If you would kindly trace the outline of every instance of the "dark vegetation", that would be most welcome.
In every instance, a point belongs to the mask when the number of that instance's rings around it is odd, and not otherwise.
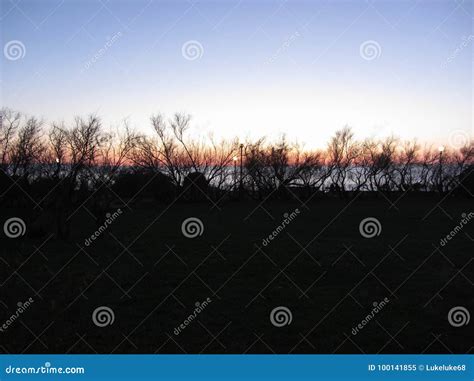
[[[22,211],[30,226],[29,234],[44,235],[46,230],[53,230],[57,237],[65,239],[69,237],[71,217],[79,207],[85,207],[99,223],[118,205],[149,198],[165,203],[203,201],[212,205],[234,200],[297,200],[302,201],[316,197],[331,197],[352,198],[360,192],[378,198],[382,192],[387,197],[398,198],[401,194],[418,192],[456,195],[471,197],[474,190],[473,168],[474,146],[472,141],[455,150],[447,146],[444,152],[413,142],[401,142],[392,136],[380,141],[371,140],[357,141],[348,127],[337,132],[323,151],[307,151],[297,144],[291,144],[283,137],[273,144],[261,139],[255,142],[216,141],[210,137],[206,139],[187,139],[187,133],[190,127],[190,115],[177,114],[167,121],[161,114],[151,117],[154,135],[148,136],[133,132],[126,123],[115,132],[105,131],[98,117],[76,118],[71,127],[58,122],[46,127],[42,121],[4,108],[1,115],[0,146],[0,204],[14,206]]]
[[[472,142],[458,149],[447,147],[444,151],[392,138],[357,141],[348,127],[337,132],[323,151],[308,151],[285,140],[246,142],[187,139],[190,117],[176,114],[169,122],[161,116],[153,116],[154,136],[136,134],[126,124],[114,133],[104,130],[98,117],[77,118],[72,126],[55,123],[48,127],[40,121],[3,108],[0,135],[0,221],[19,216],[26,223],[26,234],[13,240],[0,233],[0,310],[3,322],[11,316],[18,302],[34,298],[34,303],[0,337],[0,352],[23,353],[386,353],[473,353],[471,326],[456,328],[447,323],[447,312],[454,306],[463,306],[472,311],[474,221],[468,224],[445,246],[438,244],[472,208],[474,187]],[[286,305],[294,315],[291,325],[276,329],[268,320],[271,309]],[[115,324],[100,329],[90,319],[97,306],[109,306],[115,313]],[[365,217],[376,217],[382,225],[381,234],[371,239],[361,237],[358,226]],[[213,301],[178,337],[173,332],[195,308],[195,303],[208,298]],[[351,330],[385,297],[391,302],[355,337]],[[192,240],[183,236],[182,222],[192,216],[202,220],[203,233]],[[262,242],[296,207],[301,211],[273,241],[263,246]],[[123,212],[89,245],[84,243],[119,207]]]

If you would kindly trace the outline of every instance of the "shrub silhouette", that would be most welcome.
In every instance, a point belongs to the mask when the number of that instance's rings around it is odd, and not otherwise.
[[[117,176],[117,179],[111,188],[121,197],[131,199],[148,197],[165,202],[172,200],[176,197],[177,190],[170,177],[159,172],[147,171],[136,171],[138,172],[127,173],[123,173]]]
[[[193,201],[201,201],[206,200],[209,195],[209,185],[207,180],[204,174],[200,172],[192,172],[187,175],[184,179],[183,183],[183,187],[184,191],[183,196],[186,200]]]

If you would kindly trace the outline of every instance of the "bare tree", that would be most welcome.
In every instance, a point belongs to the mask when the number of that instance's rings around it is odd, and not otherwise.
[[[359,156],[360,148],[359,144],[355,141],[353,132],[350,127],[346,127],[341,130],[337,131],[330,141],[327,150],[328,159],[331,170],[331,178],[333,189],[339,191],[345,192],[347,187],[347,182],[349,173],[357,158]]]
[[[55,173],[58,174],[59,180],[49,198],[48,208],[53,211],[57,235],[61,238],[67,238],[70,233],[71,219],[77,209],[87,198],[87,192],[91,183],[89,176],[91,168],[97,164],[96,160],[99,154],[101,127],[100,119],[96,115],[92,115],[87,118],[76,117],[73,126],[69,129],[55,125],[50,135],[50,150],[57,155],[56,159],[57,169]]]
[[[2,108],[0,112],[1,125],[0,130],[0,168],[5,171],[10,158],[9,156],[12,142],[21,122],[22,116],[19,112],[16,112],[8,108]]]
[[[419,160],[419,155],[420,147],[416,140],[412,141],[405,141],[402,146],[396,158],[396,168],[395,170],[398,175],[399,183],[398,190],[403,191],[414,190],[418,190],[418,181],[417,177],[416,170]]]
[[[35,165],[40,163],[40,159],[43,152],[44,146],[42,139],[42,122],[32,116],[26,120],[25,123],[19,127],[16,139],[12,142],[10,162],[11,164],[11,171],[13,176],[18,176],[27,181],[32,174],[39,169]]]

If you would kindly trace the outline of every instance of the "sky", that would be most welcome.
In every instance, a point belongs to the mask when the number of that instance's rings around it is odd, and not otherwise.
[[[310,148],[323,147],[336,130],[349,124],[359,138],[373,137],[378,138],[393,134],[403,139],[412,139],[439,144],[473,136],[472,112],[473,108],[473,1],[318,1],[222,0],[218,1],[102,0],[1,0],[0,18],[3,53],[1,60],[1,105],[43,118],[46,122],[59,121],[71,122],[74,117],[97,113],[106,126],[117,126],[125,117],[136,130],[151,133],[150,115],[160,113],[170,116],[175,112],[186,112],[192,114],[194,134],[212,133],[217,137],[256,138],[264,135],[272,139],[284,134]]]

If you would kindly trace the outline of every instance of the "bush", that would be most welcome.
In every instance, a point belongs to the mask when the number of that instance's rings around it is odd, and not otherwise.
[[[203,173],[198,172],[188,173],[183,182],[184,196],[185,199],[191,201],[201,201],[206,200],[209,196],[209,186],[208,182]]]
[[[136,172],[120,174],[113,185],[112,189],[121,197],[126,198],[136,198],[138,195],[140,198],[147,197],[152,197],[159,201],[167,202],[175,198],[177,193],[177,190],[170,177],[159,172],[147,171],[138,171]]]

